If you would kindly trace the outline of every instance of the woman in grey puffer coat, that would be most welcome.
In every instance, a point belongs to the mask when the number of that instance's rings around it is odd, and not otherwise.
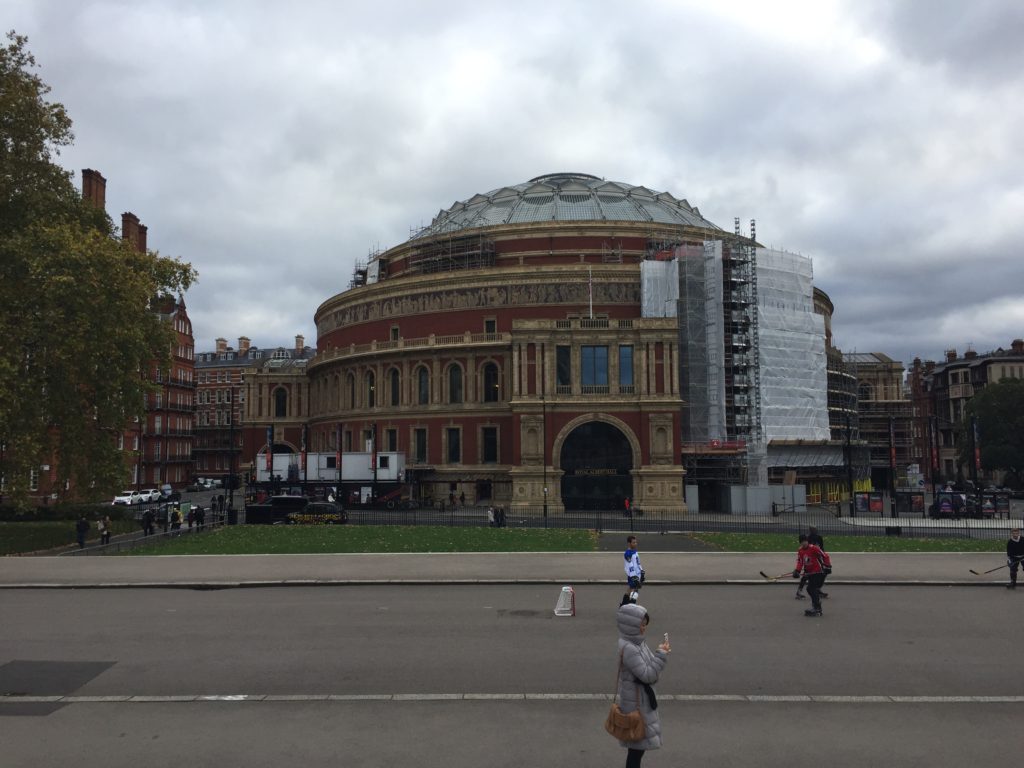
[[[667,640],[659,645],[657,651],[652,651],[643,640],[650,620],[646,609],[636,604],[625,604],[618,609],[617,620],[619,635],[618,646],[622,661],[618,684],[619,706],[626,713],[639,709],[645,721],[645,738],[637,742],[620,742],[621,746],[628,749],[626,768],[639,768],[644,752],[661,747],[661,725],[656,700],[653,704],[643,684],[652,686],[657,682],[671,649]]]

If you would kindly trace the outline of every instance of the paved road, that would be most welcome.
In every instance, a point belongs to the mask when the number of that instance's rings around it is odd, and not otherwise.
[[[614,610],[620,591],[616,585],[580,585],[575,619],[552,616],[558,584],[507,585],[485,584],[222,590],[0,590],[0,695],[0,741],[4,768],[50,765],[426,766],[620,765],[625,757],[600,727],[614,675]],[[1017,673],[1024,620],[1024,590],[834,585],[823,620],[805,619],[789,589],[750,585],[650,586],[643,593],[655,636],[670,631],[675,651],[659,689],[667,739],[665,749],[648,757],[644,765],[793,766],[813,726],[815,743],[827,746],[829,766],[995,766],[1018,735],[1024,695]]]

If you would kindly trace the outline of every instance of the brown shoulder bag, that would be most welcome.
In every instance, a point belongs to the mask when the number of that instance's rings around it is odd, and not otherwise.
[[[645,722],[639,709],[626,713],[622,712],[618,704],[615,700],[618,694],[618,687],[623,661],[624,648],[620,653],[619,665],[616,677],[616,685],[612,704],[604,725],[606,731],[619,740],[625,742],[637,742],[643,740],[645,736]],[[637,682],[637,706],[641,700],[639,692],[639,685]]]

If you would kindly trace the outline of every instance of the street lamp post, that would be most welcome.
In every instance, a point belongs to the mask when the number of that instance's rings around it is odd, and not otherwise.
[[[850,509],[851,518],[856,516],[856,507],[854,495],[853,473],[852,466],[852,434],[851,415],[847,411],[846,416],[846,459],[847,479]]]
[[[373,476],[371,503],[376,506],[377,490],[378,468],[377,445],[377,425],[375,421],[371,425],[372,433],[371,437],[372,443],[372,450],[371,457]]]
[[[895,426],[895,416],[890,414],[889,419],[889,482],[890,504],[890,517],[897,517],[896,502],[896,476],[897,472],[896,451]]]
[[[235,464],[235,451],[234,428],[235,424],[234,401],[234,390],[231,386],[228,391],[229,401],[229,465],[228,488],[228,513],[230,516],[233,511],[233,496],[236,479]]]
[[[547,467],[547,441],[546,418],[546,400],[543,390],[541,394],[542,404],[542,457],[543,489],[543,509],[544,527],[547,528],[548,516],[548,506]]]

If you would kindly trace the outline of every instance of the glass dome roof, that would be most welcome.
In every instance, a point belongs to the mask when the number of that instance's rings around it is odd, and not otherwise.
[[[658,193],[644,187],[606,180],[584,173],[557,173],[537,177],[525,183],[499,188],[485,194],[479,194],[439,212],[430,224],[414,235],[413,240],[425,237],[494,225],[552,221],[615,221],[642,222],[699,227],[720,230],[718,226],[703,218],[698,209],[666,192]]]

